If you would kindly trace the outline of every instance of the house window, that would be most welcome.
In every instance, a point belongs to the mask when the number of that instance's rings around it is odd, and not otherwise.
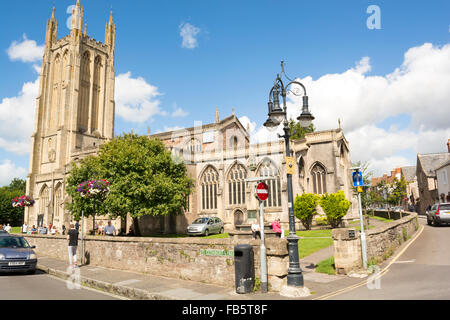
[[[264,177],[275,177],[275,180],[266,180],[265,182],[269,188],[269,197],[264,203],[264,207],[281,207],[281,189],[280,174],[278,170],[271,160],[265,159],[259,168],[257,176]]]
[[[245,204],[246,199],[245,198],[245,180],[247,177],[247,173],[244,167],[239,164],[235,164],[229,173],[228,178],[228,195],[230,205],[236,205]]]
[[[318,194],[324,194],[327,192],[326,187],[326,172],[324,167],[318,163],[316,163],[316,164],[311,171],[311,176],[313,187],[313,193]]]
[[[205,210],[217,209],[217,192],[218,188],[219,176],[216,170],[212,167],[208,167],[203,174],[201,179],[202,189],[202,209]]]

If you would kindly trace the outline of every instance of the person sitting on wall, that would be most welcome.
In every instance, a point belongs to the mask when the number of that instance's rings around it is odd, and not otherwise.
[[[111,221],[108,221],[108,225],[106,227],[105,225],[104,231],[106,236],[114,236],[114,235],[116,231],[115,227],[112,224],[111,226]]]
[[[35,226],[36,225],[33,225],[31,230],[31,234],[37,234],[37,230],[38,231]]]
[[[51,230],[50,231],[51,236],[52,235],[56,235],[57,233],[56,225],[55,227],[54,224]]]
[[[260,226],[257,221],[256,221],[252,223],[251,228],[253,235],[253,237],[254,239],[261,238],[261,235],[260,230],[261,232]]]
[[[272,228],[275,233],[276,231],[277,236],[281,238],[282,234],[282,230],[279,221],[280,223],[280,219],[279,218],[275,220],[272,224]]]

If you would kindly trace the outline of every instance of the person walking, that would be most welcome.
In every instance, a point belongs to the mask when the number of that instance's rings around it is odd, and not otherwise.
[[[62,225],[62,235],[65,235],[66,229],[65,225]]]
[[[75,226],[76,231],[78,232],[79,230],[79,223],[80,222],[76,221]]]
[[[114,236],[114,235],[116,231],[115,227],[111,224],[111,221],[108,221],[108,225],[106,227],[105,225],[104,231],[106,236]]]
[[[70,266],[68,267],[73,268],[74,265],[77,266],[77,250],[79,233],[78,232],[75,228],[74,224],[70,224],[70,228],[68,232],[67,238],[68,242],[69,265]]]

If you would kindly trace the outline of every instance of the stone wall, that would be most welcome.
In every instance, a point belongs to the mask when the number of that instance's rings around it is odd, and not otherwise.
[[[370,230],[366,231],[367,257],[369,263],[378,263],[385,260],[391,256],[397,248],[417,231],[419,226],[417,218],[417,213],[407,212],[403,212],[404,217],[400,219],[375,228]],[[333,229],[332,235],[334,242],[334,251],[335,267],[338,274],[346,274],[354,270],[362,268],[362,260],[360,232],[352,228]]]
[[[86,236],[85,241],[85,254],[86,260],[90,265],[129,271],[140,272],[155,275],[221,285],[228,287],[235,287],[235,274],[233,253],[229,255],[205,255],[204,250],[209,250],[209,254],[224,251],[229,253],[234,251],[234,247],[239,244],[249,244],[253,246],[254,252],[255,276],[260,278],[259,267],[259,240],[206,239],[198,238],[162,238],[98,237]],[[282,285],[286,284],[287,269],[289,260],[286,239],[266,239],[269,285],[270,291],[280,291]],[[30,245],[35,245],[37,255],[68,261],[67,242],[65,236],[27,235],[26,237]],[[78,246],[78,257],[82,249]]]

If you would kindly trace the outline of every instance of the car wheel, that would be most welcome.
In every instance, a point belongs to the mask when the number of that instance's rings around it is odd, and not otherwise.
[[[206,229],[204,234],[205,236],[209,236],[209,231],[210,230]]]
[[[28,276],[29,275],[32,275],[36,273],[36,269],[31,270],[27,271]]]
[[[223,226],[220,230],[220,234],[223,234],[224,233],[224,229]]]
[[[440,223],[435,220],[434,219],[433,223],[435,227],[439,227],[440,225]]]
[[[427,215],[427,225],[431,225],[430,226],[432,225],[432,221]]]

